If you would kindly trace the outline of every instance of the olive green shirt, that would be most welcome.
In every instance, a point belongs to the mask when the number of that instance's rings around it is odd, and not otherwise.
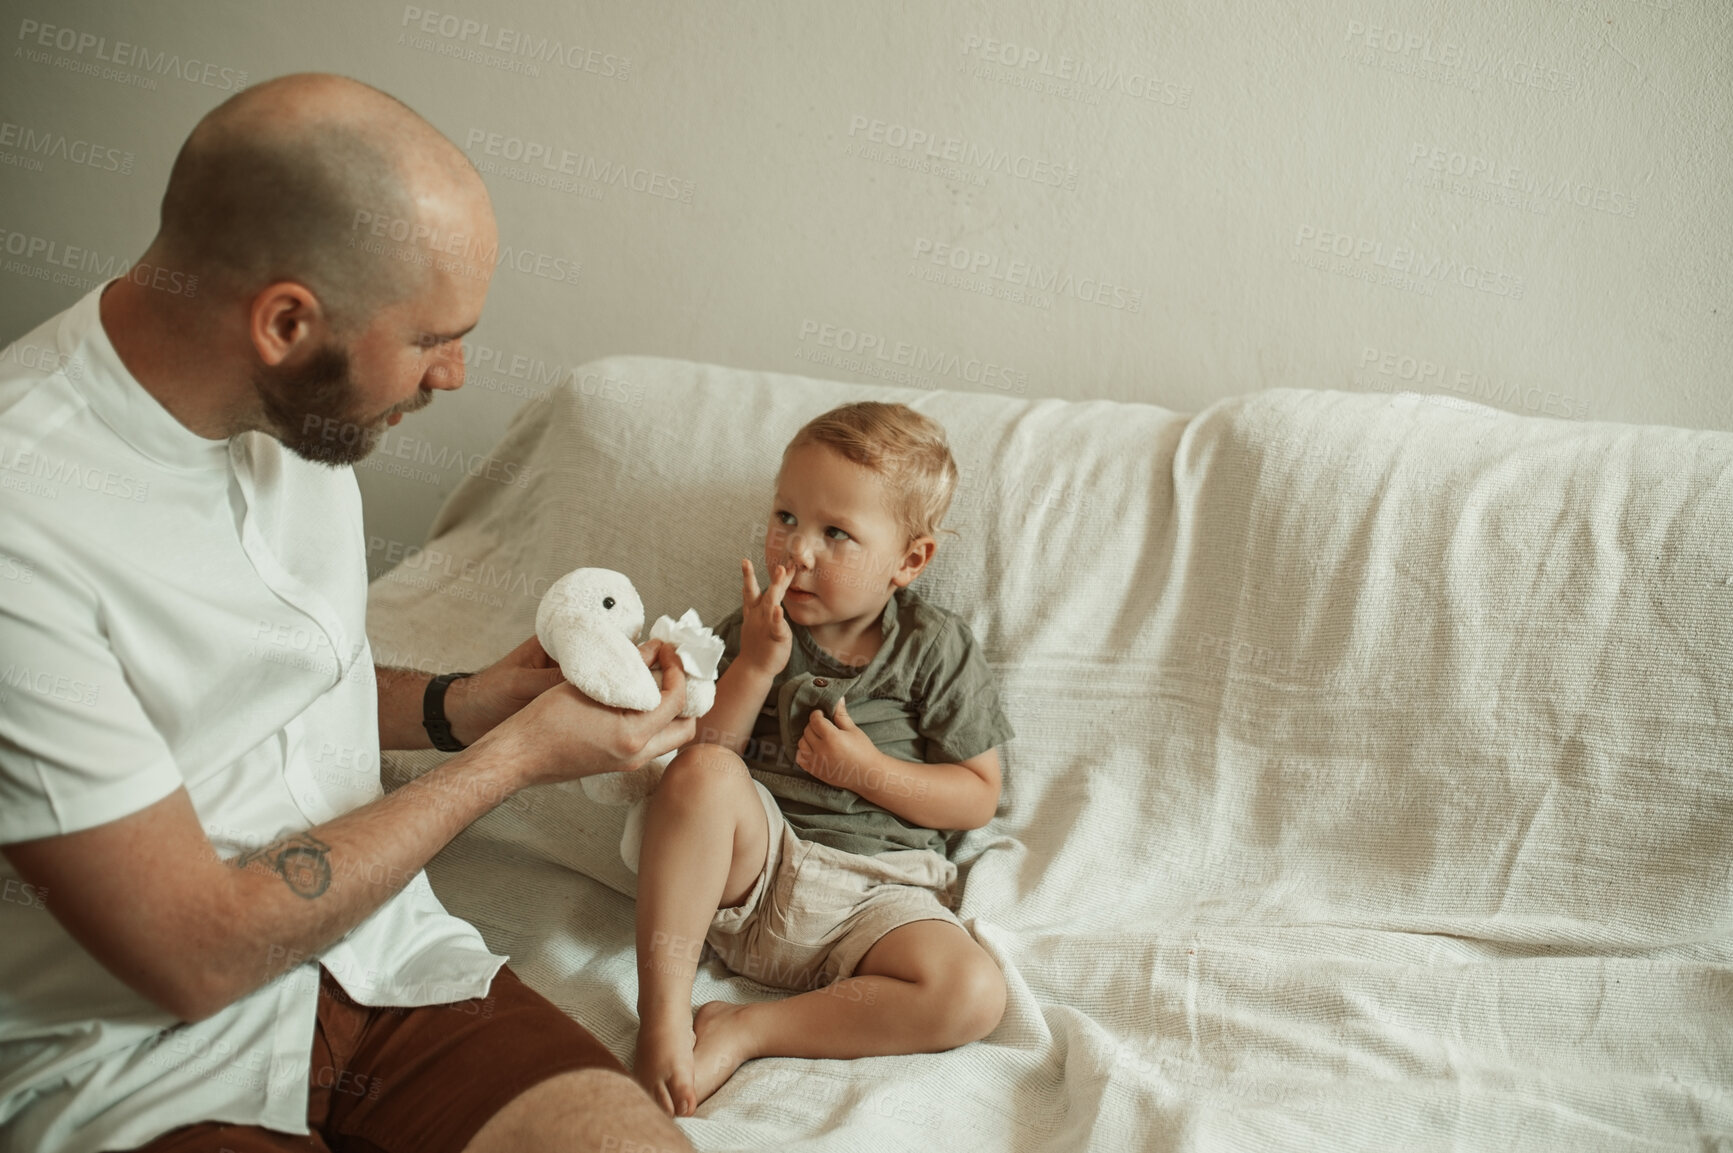
[[[775,677],[742,756],[752,775],[775,797],[791,828],[803,839],[866,855],[901,849],[929,849],[948,856],[944,833],[909,823],[849,789],[825,783],[799,767],[793,760],[813,709],[833,717],[836,700],[845,699],[849,716],[883,754],[912,763],[956,763],[998,747],[1015,735],[1001,708],[993,675],[973,634],[960,617],[927,603],[905,587],[888,599],[881,621],[883,642],[866,666],[841,664],[818,647],[805,627],[789,620],[794,639],[787,667]],[[718,671],[725,671],[740,651],[742,611],[737,609],[714,628],[726,646]]]

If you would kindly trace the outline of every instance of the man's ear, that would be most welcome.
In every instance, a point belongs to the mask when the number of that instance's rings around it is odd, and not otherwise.
[[[924,569],[936,552],[936,541],[933,537],[924,535],[912,539],[906,548],[900,564],[892,576],[892,583],[899,588],[907,587]]]
[[[249,338],[259,358],[267,365],[274,367],[294,357],[300,351],[318,347],[329,335],[329,323],[317,297],[305,286],[295,281],[282,281],[266,286],[253,297],[248,314]]]

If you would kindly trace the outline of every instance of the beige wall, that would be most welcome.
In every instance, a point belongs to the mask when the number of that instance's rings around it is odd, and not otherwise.
[[[1733,5],[1717,0],[1532,0],[1448,6],[1373,0],[1069,4],[443,2],[414,6],[314,0],[283,6],[203,0],[127,6],[83,0],[5,0],[0,98],[0,340],[11,341],[134,258],[150,239],[170,163],[187,130],[239,83],[311,68],[349,73],[401,97],[442,129],[487,173],[505,246],[464,389],[401,424],[359,471],[379,570],[393,548],[420,542],[438,504],[492,444],[520,402],[602,354],[645,353],[844,379],[1076,398],[1136,399],[1190,412],[1221,397],[1272,386],[1434,389],[1545,415],[1733,430]]]

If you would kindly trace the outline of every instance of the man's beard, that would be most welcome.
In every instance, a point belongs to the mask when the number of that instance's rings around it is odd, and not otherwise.
[[[383,422],[388,415],[421,407],[429,398],[392,408],[370,419],[356,411],[357,388],[349,377],[349,356],[342,347],[330,343],[316,350],[300,368],[258,366],[253,373],[253,383],[270,426],[269,430],[285,447],[308,461],[338,467],[357,463],[370,455],[385,430]]]

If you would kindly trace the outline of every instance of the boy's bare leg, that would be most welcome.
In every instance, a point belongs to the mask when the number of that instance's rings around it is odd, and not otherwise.
[[[984,1037],[996,1027],[1003,1014],[1007,989],[998,966],[967,932],[951,922],[927,919],[903,925],[886,934],[867,951],[852,977],[783,1000],[741,1005],[712,1000],[697,1013],[694,1064],[697,1100],[701,1102],[727,1080],[742,1061],[761,1056],[839,1058],[943,1051]]]
[[[700,1100],[694,1087],[692,988],[707,931],[717,908],[737,905],[749,895],[767,859],[769,833],[765,811],[742,760],[729,750],[714,744],[689,745],[670,763],[649,804],[641,849],[636,914],[640,1028],[633,1075],[669,1116],[690,1116]]]

